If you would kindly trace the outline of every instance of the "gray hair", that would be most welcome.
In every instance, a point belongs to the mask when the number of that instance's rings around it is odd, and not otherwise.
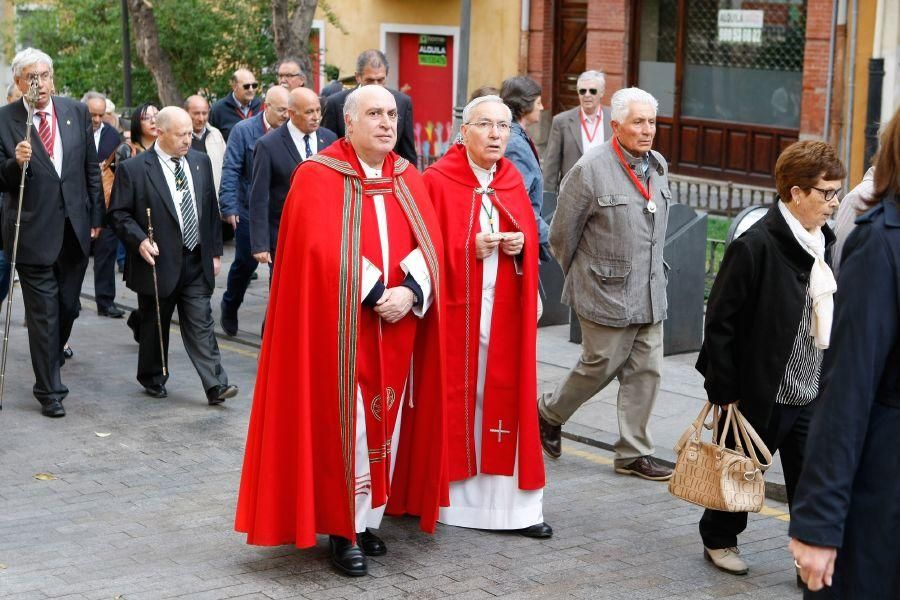
[[[624,122],[627,118],[629,113],[631,104],[635,103],[651,105],[655,113],[658,109],[658,102],[654,96],[647,92],[637,87],[631,87],[618,90],[613,95],[611,99],[611,120],[620,123]]]
[[[344,118],[349,115],[352,121],[358,121],[359,117],[359,97],[361,88],[356,88],[348,94],[345,100],[343,111]]]
[[[15,83],[10,83],[7,88],[7,98],[13,96],[18,89],[18,88]]]
[[[107,99],[105,95],[99,92],[91,90],[85,93],[81,100],[81,103],[86,104],[92,100],[103,100],[105,105]]]
[[[605,75],[602,71],[592,70],[588,70],[580,74],[576,82],[576,86],[580,87],[582,81],[596,80],[600,82],[600,86],[599,95],[603,95],[603,91],[605,90]]]
[[[498,103],[503,106],[506,110],[508,120],[512,122],[512,112],[509,108],[498,95],[486,95],[474,99],[466,105],[463,111],[462,120],[463,124],[468,124],[470,120],[471,114],[476,107],[487,102],[493,102]]]
[[[115,113],[116,107],[114,103],[108,98],[105,98],[106,107],[105,110],[106,114],[111,114]]]
[[[378,68],[382,66],[384,67],[386,72],[389,71],[389,64],[385,54],[378,50],[374,49],[370,49],[363,52],[358,56],[356,66],[356,74],[361,75],[366,67]]]
[[[43,63],[47,64],[51,75],[53,74],[53,61],[47,54],[35,48],[29,47],[17,53],[13,59],[11,66],[14,78],[20,77],[25,68],[39,63]]]

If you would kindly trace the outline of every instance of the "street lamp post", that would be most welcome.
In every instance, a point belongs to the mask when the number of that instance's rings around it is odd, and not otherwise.
[[[132,79],[131,74],[132,68],[130,48],[129,16],[127,0],[121,0],[122,26],[122,45],[123,67],[124,107],[132,107]]]
[[[468,91],[468,72],[470,37],[471,15],[471,0],[462,0],[461,3],[459,55],[457,77],[457,87],[454,111],[454,136],[459,130],[462,123],[462,111],[467,103]]]

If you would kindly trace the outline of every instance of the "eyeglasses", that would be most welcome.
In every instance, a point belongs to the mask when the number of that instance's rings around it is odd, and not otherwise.
[[[141,121],[153,121],[157,120],[157,114],[159,113],[148,113],[141,116]]]
[[[583,96],[589,93],[591,95],[597,95],[599,90],[596,88],[579,88],[578,90],[578,94],[582,96]]]
[[[255,83],[246,83],[242,85],[242,86],[244,90],[248,90],[252,89],[255,90],[259,87],[259,83],[253,82]]]
[[[495,127],[496,127],[499,133],[504,134],[509,133],[511,129],[511,123],[506,121],[496,122],[488,120],[481,120],[476,122],[469,122],[464,124],[470,126],[471,126],[483,132],[490,131]]]
[[[824,189],[813,186],[811,188],[821,193],[826,203],[836,199],[840,201],[839,195],[843,188],[831,189]]]
[[[298,72],[296,73],[280,73],[277,75],[279,79],[284,78],[291,78],[298,77],[302,74]]]

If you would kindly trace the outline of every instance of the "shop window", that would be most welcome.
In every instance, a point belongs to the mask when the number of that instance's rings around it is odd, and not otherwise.
[[[638,86],[654,95],[659,103],[658,113],[662,116],[670,116],[674,115],[677,20],[677,0],[647,0],[641,4],[639,75]]]

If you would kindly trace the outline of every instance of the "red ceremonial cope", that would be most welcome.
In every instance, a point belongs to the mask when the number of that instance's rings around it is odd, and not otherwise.
[[[580,119],[583,130],[587,138],[589,143],[592,143],[596,136],[597,132],[602,124],[602,110],[598,110],[597,114],[598,118],[595,124],[593,133],[588,131],[587,124],[585,120],[583,111],[579,112]]]
[[[622,165],[628,174],[633,183],[647,201],[650,201],[651,195],[649,178],[645,189],[625,159],[618,141],[614,135],[612,142],[613,147]]]

